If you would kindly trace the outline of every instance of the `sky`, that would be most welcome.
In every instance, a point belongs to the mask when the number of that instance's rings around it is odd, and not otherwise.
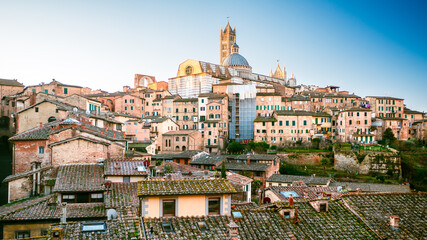
[[[427,0],[347,0],[343,1],[293,0],[271,1],[186,1],[112,1],[106,0],[40,1],[0,0],[0,78],[15,79],[26,85],[31,85],[49,82],[53,79],[65,83],[106,90],[112,92],[121,90],[124,85],[133,85],[134,73],[153,75],[160,82],[176,76],[179,64],[188,59],[219,63],[219,35],[221,27],[225,27],[228,19],[232,27],[236,27],[238,44],[242,55],[246,58],[256,73],[268,75],[271,68],[275,69],[278,59],[281,67],[286,66],[288,74],[294,73],[298,84],[323,86],[334,85],[360,96],[390,96],[404,98],[407,107],[420,111],[427,111],[427,13]]]

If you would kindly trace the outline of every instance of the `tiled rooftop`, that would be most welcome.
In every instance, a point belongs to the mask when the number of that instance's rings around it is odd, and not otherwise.
[[[284,221],[285,225],[284,228],[293,233],[297,239],[377,239],[367,226],[363,224],[360,220],[348,211],[343,204],[337,201],[329,201],[328,212],[322,212],[318,213],[308,202],[299,202],[295,203],[295,207],[297,208],[298,218],[300,222],[295,224],[291,221]]]
[[[193,180],[172,180],[168,181],[158,180],[144,180],[138,182],[138,196],[152,196],[175,195],[185,195],[216,194],[235,193],[236,191],[229,182],[228,180],[222,179],[210,179],[208,180],[197,179]]]
[[[427,227],[427,193],[408,193],[404,194],[396,193],[384,193],[380,194],[367,194],[343,196],[344,202],[362,218],[365,222],[371,226],[381,239],[426,239]],[[389,216],[396,215],[400,217],[399,230],[396,231],[389,226]]]
[[[384,184],[370,183],[348,182],[333,182],[328,186],[335,187],[341,186],[343,190],[350,191],[356,191],[358,187],[359,188],[364,192],[394,192],[407,193],[411,192],[410,187],[409,185],[393,184]]]
[[[302,181],[307,184],[310,185],[310,184],[317,185],[327,185],[331,179],[332,178],[325,177],[305,176],[288,175],[282,174],[274,174],[268,178],[267,181],[268,182],[291,183],[295,181]]]
[[[113,208],[117,210],[115,211],[122,212],[126,212],[128,207],[132,207],[132,212],[136,213],[139,205],[138,192],[137,187],[137,183],[133,182],[134,183],[111,183],[111,190],[105,194],[105,202],[106,208]]]
[[[62,215],[62,207],[57,204],[57,198],[55,194],[21,201],[0,207],[0,221],[12,221],[35,220],[59,219]],[[106,216],[104,203],[77,203],[73,204],[67,204],[67,218],[71,219],[86,218],[102,218]]]
[[[55,228],[62,228],[64,240],[100,240],[123,239],[130,239],[134,240],[139,239],[143,239],[142,230],[141,224],[139,218],[127,218],[125,219],[119,219],[103,221],[91,222],[69,222],[65,224],[60,224],[52,226],[51,230]],[[93,223],[102,223],[105,222],[106,227],[106,231],[82,231],[83,225]]]
[[[151,164],[147,161],[137,160],[105,160],[104,163],[104,174],[107,176],[144,176],[148,174],[149,170],[148,166]]]
[[[223,161],[228,157],[225,155],[204,155],[202,156],[197,158],[191,161],[190,164],[199,165],[207,165],[214,166]]]
[[[59,131],[65,130],[70,128],[74,128],[87,132],[96,136],[109,139],[115,141],[124,141],[124,137],[122,132],[113,131],[111,130],[107,130],[88,124],[89,123],[80,122],[74,119],[70,119],[62,120],[64,121],[59,120],[57,121],[44,124],[42,127],[36,127],[20,133],[10,138],[10,140],[14,141],[21,140],[43,140],[48,139],[50,135]],[[58,129],[59,125],[62,127]]]
[[[232,184],[241,185],[245,185],[249,184],[254,180],[250,178],[236,173],[232,173],[230,172],[228,173],[227,174],[227,178]]]
[[[308,187],[303,187],[283,186],[272,186],[274,187],[269,187],[265,189],[265,191],[269,190],[273,193],[282,201],[288,201],[288,198],[283,195],[282,192],[290,192],[295,193],[299,195],[295,197],[295,194],[293,194],[294,201],[298,202],[301,201],[305,201],[312,200],[318,198],[318,195]],[[308,194],[306,198],[304,194],[304,193]]]
[[[243,163],[232,163],[228,162],[230,163],[225,163],[225,167],[227,170],[242,171],[249,171],[264,172],[268,169],[270,165],[266,163],[253,163],[249,164]],[[220,168],[221,166],[217,167]]]
[[[95,164],[75,164],[71,165],[64,165],[59,167],[59,169],[54,189],[53,192],[75,192],[102,191],[105,189],[104,185],[103,166]]]
[[[278,157],[275,155],[257,154],[253,155],[241,154],[242,155],[233,156],[229,156],[230,160],[232,158],[238,160],[242,160],[246,161],[249,155],[251,161],[273,161]]]

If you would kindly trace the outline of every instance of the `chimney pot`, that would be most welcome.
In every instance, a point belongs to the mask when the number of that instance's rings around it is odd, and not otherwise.
[[[248,155],[247,158],[247,165],[251,164],[250,163],[250,155]]]
[[[43,127],[41,126],[43,125],[41,121],[39,124],[39,127]]]
[[[400,218],[396,215],[392,215],[391,217],[390,215],[390,226],[394,228],[394,229],[398,229],[399,227],[399,222]]]

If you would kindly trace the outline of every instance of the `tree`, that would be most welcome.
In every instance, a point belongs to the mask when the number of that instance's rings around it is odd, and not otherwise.
[[[251,185],[252,193],[252,195],[257,195],[258,193],[258,189],[262,186],[262,182],[259,180],[254,180]]]
[[[382,136],[382,139],[386,145],[390,145],[389,144],[394,142],[396,139],[393,132],[391,128],[387,128],[384,132]]]
[[[312,148],[315,149],[319,149],[320,144],[321,140],[320,138],[314,138],[311,140],[312,144]]]
[[[221,178],[226,179],[226,172],[225,161],[222,162],[221,173]]]
[[[227,148],[230,153],[238,153],[243,151],[243,145],[238,142],[233,142],[229,144]]]

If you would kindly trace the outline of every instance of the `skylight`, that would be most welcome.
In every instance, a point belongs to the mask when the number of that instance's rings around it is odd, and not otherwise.
[[[282,191],[284,192],[280,192],[285,198],[289,198],[292,194],[293,197],[301,197],[294,191]]]
[[[82,232],[86,232],[103,231],[107,231],[105,222],[98,222],[96,223],[83,223],[82,226]]]

